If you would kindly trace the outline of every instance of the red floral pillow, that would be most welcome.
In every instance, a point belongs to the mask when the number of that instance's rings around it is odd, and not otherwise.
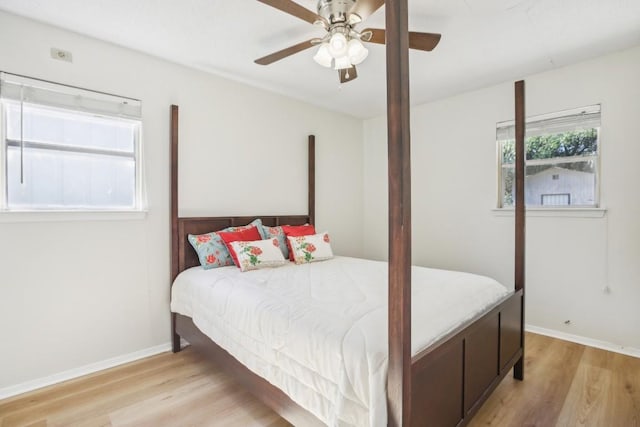
[[[329,235],[325,232],[320,234],[292,237],[287,237],[291,245],[295,263],[298,264],[308,263],[325,260],[329,259],[333,257],[333,252],[331,248]]]
[[[242,271],[281,266],[289,262],[284,257],[280,248],[280,244],[278,238],[255,241],[236,241],[230,243],[238,257],[239,267]]]
[[[251,227],[246,229],[233,232],[225,232],[221,231],[217,233],[223,241],[229,252],[232,258],[235,265],[239,266],[237,255],[231,243],[237,241],[254,241],[261,240],[262,238],[257,228],[258,227]]]
[[[297,237],[311,235],[317,234],[316,233],[314,226],[310,224],[304,224],[306,225],[297,226],[283,225],[282,228],[287,238],[288,237]],[[294,257],[289,239],[286,240],[289,251],[289,257],[290,261],[294,261]]]

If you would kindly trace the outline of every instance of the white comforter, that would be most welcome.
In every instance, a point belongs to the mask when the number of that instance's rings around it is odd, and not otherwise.
[[[227,267],[210,270],[195,267],[180,273],[172,289],[171,311],[191,317],[198,328],[250,369],[281,389],[295,401],[330,426],[386,426],[387,318],[387,263],[336,256],[333,260],[302,265],[290,264],[279,268],[242,272],[236,267]],[[458,326],[494,304],[508,294],[507,289],[490,278],[465,273],[413,267],[412,310],[412,350],[415,354]]]

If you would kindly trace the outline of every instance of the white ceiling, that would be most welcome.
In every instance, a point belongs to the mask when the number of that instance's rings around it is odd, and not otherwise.
[[[268,89],[324,107],[364,118],[384,114],[386,103],[384,46],[368,44],[370,55],[358,68],[359,79],[340,86],[336,71],[320,67],[312,59],[315,47],[268,66],[255,65],[253,60],[301,41],[323,35],[324,30],[253,0],[0,0],[0,9],[137,50],[172,61]],[[411,51],[411,102],[418,104],[569,64],[640,44],[640,0],[409,0],[409,30],[443,33],[442,40],[433,52]],[[384,6],[358,27],[384,27]],[[315,11],[316,0],[297,0],[299,4]]]

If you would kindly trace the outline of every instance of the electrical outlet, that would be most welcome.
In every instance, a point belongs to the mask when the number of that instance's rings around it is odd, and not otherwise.
[[[59,60],[71,63],[72,61],[72,53],[69,51],[67,51],[55,48],[51,48],[50,54],[53,59]]]

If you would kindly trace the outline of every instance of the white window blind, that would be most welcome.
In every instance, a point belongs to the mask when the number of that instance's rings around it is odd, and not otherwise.
[[[120,97],[109,94],[63,85],[7,73],[0,73],[0,98],[19,102],[30,103],[57,108],[70,109],[76,111],[139,120],[141,116],[141,102],[138,100]]]
[[[585,129],[599,128],[601,119],[600,105],[592,106],[532,117],[526,120],[526,137],[531,137],[552,134],[557,134],[574,131],[587,130]],[[515,140],[515,126],[513,121],[502,122],[497,124],[497,140]]]

